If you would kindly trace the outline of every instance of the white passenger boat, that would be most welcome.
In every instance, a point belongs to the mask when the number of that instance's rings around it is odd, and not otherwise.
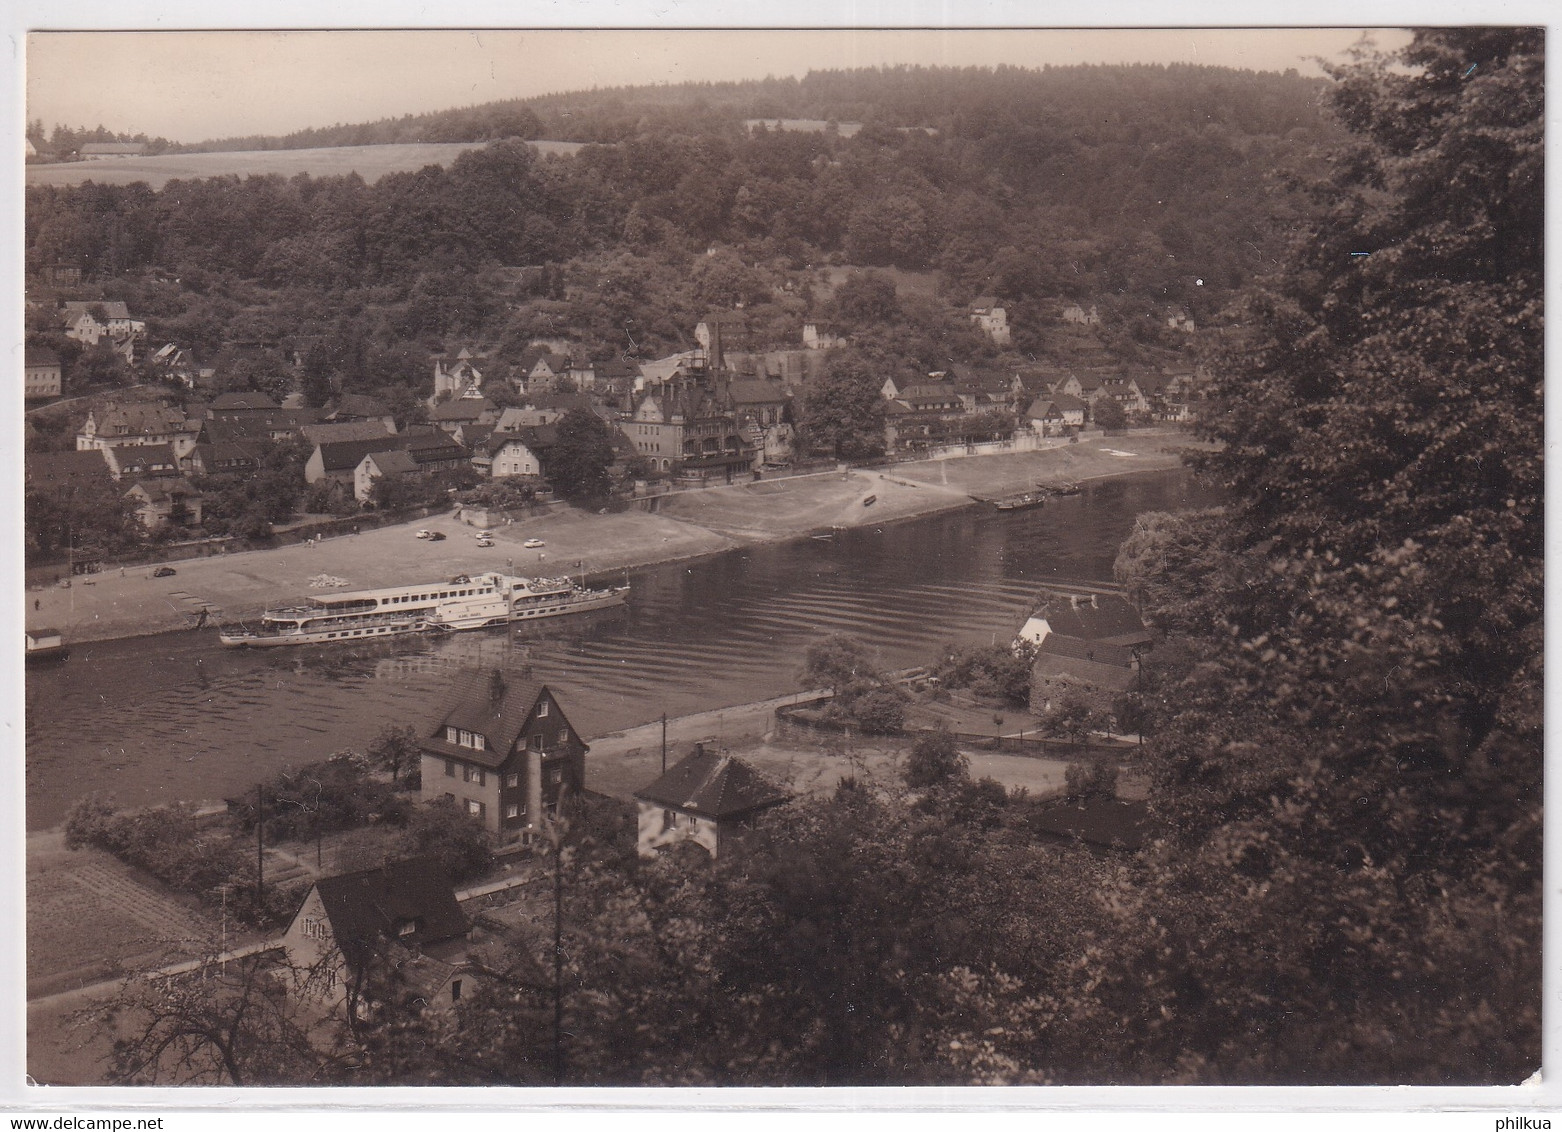
[[[535,579],[490,572],[477,575],[456,575],[447,581],[311,596],[305,606],[268,610],[256,624],[226,624],[218,629],[222,644],[232,647],[268,647],[382,638],[434,630],[451,631],[482,628],[522,620],[559,616],[622,604],[627,599],[628,585],[591,591],[569,579]]]

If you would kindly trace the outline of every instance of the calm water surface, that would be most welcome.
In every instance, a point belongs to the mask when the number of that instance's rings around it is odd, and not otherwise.
[[[363,748],[385,724],[427,725],[438,711],[450,673],[463,666],[528,666],[560,694],[577,729],[586,737],[653,720],[796,691],[803,652],[818,635],[844,631],[874,644],[886,668],[922,664],[942,642],[1009,640],[1045,584],[1109,580],[1117,548],[1139,512],[1208,505],[1214,498],[1184,472],[1103,481],[1032,511],[1002,514],[984,506],[817,539],[731,551],[699,562],[634,571],[628,608],[514,628],[376,643],[252,651],[222,649],[211,631],[76,646],[67,662],[27,673],[27,822],[30,830],[58,825],[72,802],[96,788],[126,806],[224,797],[284,766],[318,759],[345,747]]]

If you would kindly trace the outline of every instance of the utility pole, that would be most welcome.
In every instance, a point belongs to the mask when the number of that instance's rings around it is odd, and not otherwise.
[[[257,807],[256,818],[257,840],[257,873],[256,894],[257,916],[263,906],[263,784],[257,784]]]
[[[662,773],[665,774],[667,767],[667,717],[664,710],[661,717],[661,765]]]
[[[554,1001],[553,1056],[554,1084],[562,1087],[564,1079],[564,1064],[562,1038],[563,1004],[562,999],[562,857],[563,847],[562,830],[555,830],[554,906]]]

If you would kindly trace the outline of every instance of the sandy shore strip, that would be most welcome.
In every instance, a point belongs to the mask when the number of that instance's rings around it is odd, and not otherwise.
[[[1177,450],[1192,443],[1188,433],[1167,428],[1091,440],[1041,451],[898,464],[888,468],[831,472],[672,494],[659,499],[655,513],[635,509],[613,514],[594,514],[572,509],[498,528],[492,548],[477,547],[473,530],[449,514],[306,544],[178,561],[174,577],[152,578],[153,567],[110,568],[64,589],[54,586],[27,591],[26,623],[61,628],[68,643],[131,637],[192,627],[203,607],[215,621],[256,615],[268,607],[301,603],[313,592],[308,581],[322,573],[346,580],[353,589],[400,585],[495,569],[526,575],[586,574],[596,576],[717,553],[741,545],[798,538],[823,528],[871,525],[939,512],[1048,483],[1177,468]],[[413,537],[418,528],[442,531],[447,539],[436,543]],[[521,544],[532,537],[545,540],[546,548],[527,550]]]

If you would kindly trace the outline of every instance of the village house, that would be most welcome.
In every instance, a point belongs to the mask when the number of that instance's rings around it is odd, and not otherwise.
[[[101,407],[90,410],[76,439],[77,451],[99,449],[112,445],[136,445],[169,444],[186,436],[186,416],[182,410],[164,403],[147,403],[121,404],[110,402]],[[190,440],[193,447],[194,436]]]
[[[301,426],[299,431],[305,441],[313,445],[343,441],[370,440],[397,434],[393,423],[381,417],[363,420],[348,420],[307,424]]]
[[[177,477],[161,477],[138,480],[124,495],[133,503],[137,517],[144,529],[150,532],[167,527],[182,528],[199,526],[203,518],[203,495],[184,479]]]
[[[473,363],[473,355],[464,347],[459,351],[456,361],[447,369],[442,359],[434,361],[434,391],[428,402],[431,407],[444,399],[481,399],[482,374]]]
[[[519,431],[503,433],[496,430],[482,447],[473,453],[472,464],[481,473],[496,478],[530,477],[535,478],[542,475],[539,456],[528,444]]]
[[[547,686],[496,669],[486,674],[466,671],[458,679],[448,706],[421,744],[421,797],[426,801],[447,799],[478,819],[503,841],[536,835],[565,794],[578,794],[584,787],[584,760],[588,750]]]
[[[354,469],[354,495],[360,504],[368,502],[372,495],[375,481],[388,477],[393,478],[419,474],[420,470],[418,463],[409,453],[400,448],[387,451],[368,453]]]
[[[521,392],[527,394],[548,394],[556,389],[561,380],[569,376],[572,366],[571,360],[567,355],[553,351],[547,347],[534,345],[523,351],[516,363],[512,384]]]
[[[235,441],[197,443],[186,457],[179,459],[180,470],[188,474],[200,475],[233,474],[249,475],[259,471],[262,463],[262,453],[260,446],[251,442]]]
[[[310,889],[282,938],[282,949],[291,967],[306,975],[301,983],[305,994],[324,1009],[350,1002],[355,1010],[368,1008],[367,991],[391,988],[404,1003],[442,1009],[452,1007],[473,989],[468,962],[470,923],[460,907],[447,873],[431,858],[417,857],[337,876],[320,877]]]
[[[124,301],[64,301],[60,314],[65,335],[87,346],[96,346],[106,336],[115,350],[128,361],[134,363],[137,347],[145,340],[146,324],[130,316]]]
[[[1127,599],[1110,593],[1056,597],[1037,610],[1021,628],[1016,641],[1030,644],[1036,650],[1032,668],[1031,703],[1033,712],[1051,711],[1065,695],[1076,695],[1100,710],[1109,710],[1114,697],[1136,685],[1142,653],[1151,647],[1154,637]]]
[[[968,312],[970,320],[997,345],[1009,345],[1011,338],[1010,331],[1007,323],[1005,308],[998,305],[996,298],[984,296],[973,300]]]
[[[773,784],[740,759],[708,750],[696,743],[695,750],[635,794],[638,812],[637,850],[642,857],[653,857],[660,850],[686,841],[701,846],[713,859],[719,856],[724,844],[751,826],[759,814],[790,801],[790,795]]]
[[[113,489],[114,482],[104,451],[98,447],[76,451],[56,452],[29,452],[25,454],[24,471],[25,489],[61,499]]]
[[[366,395],[354,393],[346,393],[327,404],[322,414],[324,422],[335,424],[354,422],[377,422],[387,426],[387,431],[396,432],[396,422],[393,414],[385,404],[376,398]]]
[[[1087,310],[1077,303],[1072,303],[1065,306],[1062,311],[1061,317],[1064,322],[1077,325],[1100,325],[1101,319],[1096,306],[1092,305]]]
[[[28,400],[59,397],[62,392],[62,369],[60,357],[53,351],[44,347],[26,346],[24,353],[24,398]]]
[[[844,345],[846,341],[845,337],[838,333],[834,324],[822,320],[810,319],[803,322],[802,339],[805,350],[824,350]]]
[[[139,479],[151,477],[177,477],[180,473],[180,462],[171,444],[146,445],[127,444],[105,446],[101,449],[112,476],[117,481],[127,479]]]
[[[501,414],[499,407],[485,397],[471,398],[464,397],[441,402],[432,406],[428,411],[428,422],[444,431],[453,435],[456,430],[467,424],[496,424]]]

